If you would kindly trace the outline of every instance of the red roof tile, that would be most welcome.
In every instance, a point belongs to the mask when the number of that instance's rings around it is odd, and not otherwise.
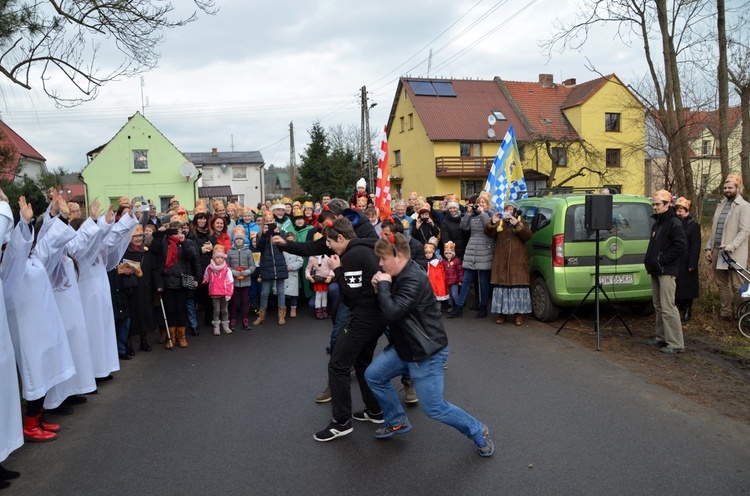
[[[41,161],[46,161],[46,159],[27,142],[7,125],[4,122],[0,121],[0,141],[8,141],[15,146],[16,149],[21,156]]]
[[[483,141],[498,142],[502,140],[510,124],[515,125],[518,141],[529,137],[523,130],[523,124],[520,118],[516,115],[507,99],[502,93],[495,81],[479,80],[429,80],[433,81],[449,81],[456,93],[456,97],[438,96],[416,96],[408,80],[427,81],[423,79],[401,78],[389,121],[389,129],[393,129],[393,121],[395,117],[395,107],[402,89],[406,92],[408,99],[412,102],[421,121],[424,126],[431,141]],[[488,138],[487,132],[490,127],[488,117],[495,110],[500,110],[508,121],[498,121],[493,127],[496,133],[495,138]]]

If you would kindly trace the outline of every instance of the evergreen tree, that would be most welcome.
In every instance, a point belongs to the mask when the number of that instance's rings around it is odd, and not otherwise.
[[[310,143],[301,156],[301,164],[298,169],[299,179],[299,183],[303,190],[317,200],[325,192],[331,192],[331,181],[335,179],[330,177],[329,166],[329,152],[330,148],[327,139],[326,134],[319,122],[315,122],[311,130],[308,131],[311,139]]]

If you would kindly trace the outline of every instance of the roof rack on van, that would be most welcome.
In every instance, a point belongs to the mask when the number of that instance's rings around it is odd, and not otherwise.
[[[598,187],[554,187],[550,188],[541,188],[531,192],[531,196],[539,197],[543,196],[559,194],[598,194],[602,188]],[[613,187],[607,187],[612,195],[619,192]]]

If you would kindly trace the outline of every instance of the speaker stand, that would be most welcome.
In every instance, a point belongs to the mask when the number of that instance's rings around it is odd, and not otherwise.
[[[609,298],[606,292],[602,287],[600,281],[600,256],[599,251],[600,237],[599,239],[600,230],[596,229],[595,268],[595,279],[594,284],[569,316],[565,320],[555,333],[559,334],[571,318],[576,318],[579,322],[583,323],[575,314],[584,304],[592,292],[595,292],[595,331],[597,338],[597,351],[601,351],[600,344],[600,301],[599,292],[603,293],[609,305],[615,311],[615,316],[605,323],[606,327],[614,318],[619,318],[632,338],[632,332],[617,308]]]

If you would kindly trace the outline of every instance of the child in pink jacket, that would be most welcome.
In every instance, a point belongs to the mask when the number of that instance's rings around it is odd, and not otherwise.
[[[212,322],[214,330],[213,335],[220,335],[220,326],[226,334],[231,334],[232,332],[229,326],[228,303],[232,296],[234,291],[234,279],[230,268],[226,261],[227,256],[222,245],[218,244],[213,247],[213,252],[211,261],[206,269],[203,280],[203,284],[208,284],[208,292],[213,304],[213,318]]]

